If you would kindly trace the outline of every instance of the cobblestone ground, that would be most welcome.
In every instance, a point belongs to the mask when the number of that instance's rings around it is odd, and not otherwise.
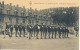
[[[70,35],[69,33],[69,38],[66,38],[62,39],[64,38],[58,39],[60,38],[54,39],[39,39],[33,38],[29,40],[28,37],[15,37],[14,34],[12,38],[9,38],[7,35],[6,38],[2,38],[5,36],[1,35],[0,36],[0,49],[2,50],[3,49],[12,50],[10,49],[14,50],[12,49],[19,50],[17,49],[24,50],[78,50],[79,47],[78,46],[79,42],[78,44],[79,38],[80,37],[75,37],[75,35]]]

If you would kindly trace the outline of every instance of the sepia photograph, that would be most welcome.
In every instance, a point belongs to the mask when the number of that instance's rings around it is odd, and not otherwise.
[[[0,0],[0,50],[79,50],[79,0]]]

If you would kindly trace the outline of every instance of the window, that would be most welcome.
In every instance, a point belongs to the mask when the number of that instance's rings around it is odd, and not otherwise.
[[[23,18],[23,23],[25,23],[25,18]]]
[[[28,24],[31,24],[31,20],[28,20]]]
[[[20,19],[16,18],[16,23],[18,23],[18,20]]]
[[[12,24],[12,17],[9,17],[9,20]]]
[[[17,16],[18,15],[18,11],[16,10],[15,9],[14,14]]]
[[[10,10],[7,10],[7,14],[11,15],[10,14]]]

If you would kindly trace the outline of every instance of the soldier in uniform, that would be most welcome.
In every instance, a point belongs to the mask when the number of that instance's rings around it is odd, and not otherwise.
[[[23,32],[24,32],[23,37],[25,37],[25,25],[22,26]]]
[[[64,35],[65,31],[64,27],[62,27],[62,38],[64,38]]]
[[[31,34],[32,26],[31,25],[27,25],[27,30],[29,33],[29,39],[31,39]]]
[[[31,37],[32,37],[34,29],[32,25],[31,28]]]
[[[66,30],[67,37],[68,39],[68,35],[69,31],[67,27]]]
[[[66,27],[64,27],[64,36],[66,39],[66,35],[67,31]]]
[[[49,39],[50,39],[51,30],[51,26],[48,26],[48,27]]]
[[[36,27],[36,25],[34,25],[33,29],[34,33],[34,37],[35,37]]]
[[[36,30],[37,34],[37,38],[38,40],[39,29],[40,31],[40,26],[37,24]]]
[[[53,37],[54,31],[54,27],[51,28],[52,34],[52,39]]]
[[[41,40],[42,39],[43,27],[43,23],[40,27],[41,36]]]
[[[37,34],[36,35],[37,37],[36,38],[38,39],[38,35],[40,28],[41,27],[37,24],[35,27],[36,32]]]
[[[16,32],[15,35],[17,38],[18,27],[17,23],[15,26],[14,24],[15,32]]]
[[[18,27],[19,29],[19,33],[20,31],[19,37],[21,37],[22,29],[22,25],[19,25]]]
[[[10,37],[9,30],[10,27],[7,23],[6,26],[6,31],[8,36]]]
[[[45,36],[45,40],[46,38],[47,30],[47,26],[45,24],[44,28]]]
[[[57,27],[54,27],[55,37],[56,38],[57,31]]]
[[[13,29],[12,23],[10,26],[11,37],[12,37]]]
[[[59,36],[60,39],[61,37],[61,30],[59,26],[57,29]]]

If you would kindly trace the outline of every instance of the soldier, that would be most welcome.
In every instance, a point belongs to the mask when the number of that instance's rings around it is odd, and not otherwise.
[[[42,39],[43,27],[43,23],[40,27],[41,35],[41,39]]]
[[[19,37],[21,37],[22,29],[22,25],[19,25],[18,27],[19,29],[19,33],[20,31]]]
[[[10,26],[11,37],[12,37],[13,29],[12,23]]]
[[[48,27],[49,39],[50,39],[51,30],[51,26],[48,26]]]
[[[6,31],[8,36],[10,37],[9,30],[10,27],[7,23],[6,26]]]
[[[36,27],[36,25],[34,25],[33,29],[34,33],[34,37],[35,37]]]
[[[25,25],[22,26],[23,32],[24,32],[23,37],[25,37]]]
[[[76,38],[78,35],[79,27],[75,26],[77,27],[74,27],[74,29],[76,32]]]
[[[31,25],[27,25],[27,30],[29,33],[29,39],[31,39],[31,32],[32,26]]]
[[[53,37],[54,31],[54,27],[51,28],[52,34],[52,39]]]
[[[40,31],[40,27],[37,23],[36,30],[37,34],[37,38],[38,40],[39,29]]]
[[[66,39],[66,36],[67,30],[65,26],[64,31],[64,36]]]
[[[64,35],[65,31],[64,27],[62,27],[62,38],[64,38]]]
[[[15,26],[14,24],[15,32],[16,32],[15,35],[17,38],[18,27],[17,23]]]
[[[57,31],[57,27],[54,27],[55,37],[56,38]]]
[[[44,29],[45,35],[45,40],[46,38],[47,30],[47,26],[45,25],[43,29]]]
[[[59,26],[57,29],[59,36],[60,39],[61,37],[61,30]]]
[[[68,39],[68,34],[69,32],[68,28],[66,28],[67,37]]]
[[[31,37],[32,37],[34,29],[32,25],[31,28]]]

